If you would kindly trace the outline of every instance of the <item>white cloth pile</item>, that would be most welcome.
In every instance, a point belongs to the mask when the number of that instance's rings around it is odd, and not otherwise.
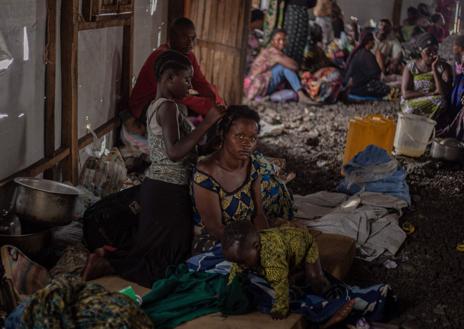
[[[351,196],[341,193],[322,192],[304,196],[295,195],[294,198],[297,211],[296,217],[305,220],[300,222],[309,227],[324,233],[338,234],[350,237],[356,241],[360,257],[368,261],[373,261],[381,255],[391,256],[396,254],[406,238],[406,233],[398,226],[398,221],[402,214],[402,210],[408,207],[407,202],[397,197],[385,194],[372,192],[364,192]]]

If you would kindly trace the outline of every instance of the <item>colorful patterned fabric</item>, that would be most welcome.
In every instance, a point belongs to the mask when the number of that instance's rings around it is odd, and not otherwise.
[[[402,111],[405,113],[410,113],[427,116],[431,118],[436,116],[445,106],[445,101],[441,95],[432,95],[436,89],[435,80],[431,71],[423,73],[417,68],[415,61],[412,61],[407,64],[407,67],[413,77],[414,91],[418,91],[430,95],[406,100],[402,98],[401,105]]]
[[[73,329],[104,328],[137,328],[144,329],[153,327],[151,321],[139,307],[128,297],[119,293],[106,291],[102,286],[83,282],[79,277],[68,275],[63,275],[51,282],[48,286],[32,295],[29,303],[25,308],[19,329],[54,329],[69,328]]]
[[[450,112],[451,120],[448,121],[449,124],[437,134],[441,137],[452,137],[464,141],[464,109],[463,105],[464,95],[464,76],[461,65],[456,65],[456,75],[454,80],[454,84],[453,90],[451,95],[450,106],[448,112]]]
[[[330,290],[324,295],[315,295],[310,286],[300,287],[291,286],[288,291],[290,312],[302,314],[310,323],[323,323],[329,319],[350,300],[356,300],[355,307],[345,323],[355,324],[359,318],[364,317],[370,321],[376,321],[380,322],[388,320],[389,313],[395,310],[396,298],[388,285],[380,284],[364,288],[348,285],[334,278],[330,274],[325,273],[331,284]],[[224,259],[221,246],[219,245],[213,250],[191,258],[187,262],[189,269],[193,271],[221,274],[225,275],[230,272],[232,264]],[[270,313],[275,302],[276,294],[266,279],[250,271],[246,276],[250,283],[246,288],[253,296],[259,311],[266,313]]]
[[[327,321],[350,300],[355,300],[353,310],[345,321],[340,325],[347,324],[355,324],[360,318],[365,317],[368,321],[379,322],[386,322],[394,314],[396,307],[396,296],[394,295],[390,286],[385,284],[379,284],[363,288],[356,286],[350,286],[330,276],[327,272],[325,275],[329,280],[331,284],[331,288],[323,296],[314,294],[310,286],[298,287],[297,286],[291,287],[288,293],[290,309],[292,313],[302,314],[309,323],[316,324],[322,324]],[[250,289],[258,305],[258,310],[264,313],[270,313],[276,300],[275,294],[272,288],[265,279],[249,273],[248,277],[251,281]]]
[[[34,262],[30,259],[16,247],[8,245],[1,247],[1,259],[3,268],[5,272],[5,276],[13,283],[13,287],[19,298],[21,300],[41,289],[49,282],[50,278],[46,268]]]
[[[287,33],[287,46],[285,50],[286,55],[294,59],[297,63],[301,63],[303,61],[303,57],[308,35],[309,25],[308,27],[309,16],[307,7],[298,5],[289,4],[286,9],[284,27]]]
[[[343,77],[338,69],[334,67],[326,67],[316,71],[313,75],[309,72],[304,72],[302,76],[302,83],[306,90],[313,100],[322,103],[335,103],[338,99],[341,89],[343,85]]]
[[[176,162],[169,159],[166,150],[165,141],[163,135],[162,128],[157,121],[156,114],[162,104],[166,102],[173,102],[176,106],[177,111],[178,135],[178,140],[187,135],[193,130],[193,126],[188,119],[188,111],[186,107],[171,100],[164,98],[160,98],[152,103],[147,110],[147,126],[148,142],[150,150],[150,157],[151,163],[147,177],[151,179],[173,184],[182,185],[187,185],[191,174],[191,170],[196,159],[196,154],[195,150],[182,160]]]
[[[282,52],[272,46],[267,46],[269,47],[263,48],[252,64],[250,71],[248,75],[245,79],[244,88],[245,95],[247,99],[252,100],[259,96],[266,96],[268,91],[270,82],[272,77],[272,69],[277,62],[276,58],[283,56]]]
[[[261,193],[264,211],[268,220],[272,222],[274,220],[280,218],[280,219],[291,220],[294,216],[293,198],[286,186],[277,176],[278,168],[264,157],[261,153],[255,152],[252,157],[258,162],[258,170],[261,180]]]
[[[311,234],[305,229],[293,227],[282,227],[264,230],[259,233],[260,237],[260,266],[256,269],[252,269],[260,275],[264,277],[275,291],[275,300],[271,312],[283,315],[286,315],[289,311],[289,285],[288,278],[290,273],[299,269],[304,269],[305,263],[313,264],[318,260],[319,256],[318,248]],[[229,280],[233,280],[237,273],[241,271],[238,265],[234,263],[229,276]]]
[[[199,170],[195,170],[193,176],[191,192],[193,197],[193,184],[196,184],[206,189],[218,194],[221,205],[222,213],[222,219],[224,226],[232,222],[246,220],[252,221],[255,211],[255,207],[252,196],[253,183],[259,176],[261,180],[261,192],[264,212],[269,220],[280,218],[288,220],[292,219],[294,215],[293,200],[284,183],[279,180],[276,175],[276,169],[271,163],[266,160],[262,154],[256,152],[252,155],[249,176],[245,183],[238,189],[232,193],[225,191],[219,183],[214,178]],[[193,247],[194,253],[203,252],[212,249],[218,242],[210,236],[202,224],[200,215],[194,206],[194,220],[197,226],[197,234],[195,234]]]
[[[248,36],[247,49],[246,69],[246,73],[248,73],[254,60],[259,54],[261,47],[261,39],[263,36],[263,32],[259,30],[256,29],[252,31],[251,30]]]

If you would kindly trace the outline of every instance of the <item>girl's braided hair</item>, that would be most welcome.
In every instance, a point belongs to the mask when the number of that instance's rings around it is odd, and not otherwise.
[[[159,81],[164,73],[170,70],[177,72],[178,71],[189,70],[192,66],[190,60],[183,54],[177,51],[173,50],[168,50],[164,52],[156,59],[154,67],[155,75],[156,80]]]

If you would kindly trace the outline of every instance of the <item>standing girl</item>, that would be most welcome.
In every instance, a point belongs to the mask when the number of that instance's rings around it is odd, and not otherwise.
[[[152,102],[147,111],[147,130],[151,163],[148,174],[141,187],[140,196],[142,210],[137,234],[131,251],[120,250],[109,253],[101,249],[90,256],[88,264],[84,272],[84,279],[90,279],[114,272],[129,280],[150,288],[155,280],[164,277],[166,268],[171,265],[176,265],[185,260],[190,254],[193,228],[192,219],[192,207],[188,185],[192,170],[196,160],[196,146],[207,132],[223,115],[223,110],[214,107],[210,110],[201,124],[194,130],[187,118],[187,108],[178,102],[188,94],[191,87],[192,67],[187,57],[178,52],[170,50],[160,55],[155,64],[154,73],[158,82],[156,99]]]

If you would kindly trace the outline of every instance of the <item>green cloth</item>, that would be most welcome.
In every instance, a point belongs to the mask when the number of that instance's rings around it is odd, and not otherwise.
[[[189,272],[184,265],[180,265],[174,273],[165,279],[159,280],[154,283],[151,291],[143,297],[142,309],[151,319],[156,328],[173,328],[183,323],[208,314],[220,312],[224,314],[243,314],[251,311],[252,307],[248,298],[244,293],[238,280],[233,282],[231,285],[227,286],[227,277],[222,275],[202,272]]]

